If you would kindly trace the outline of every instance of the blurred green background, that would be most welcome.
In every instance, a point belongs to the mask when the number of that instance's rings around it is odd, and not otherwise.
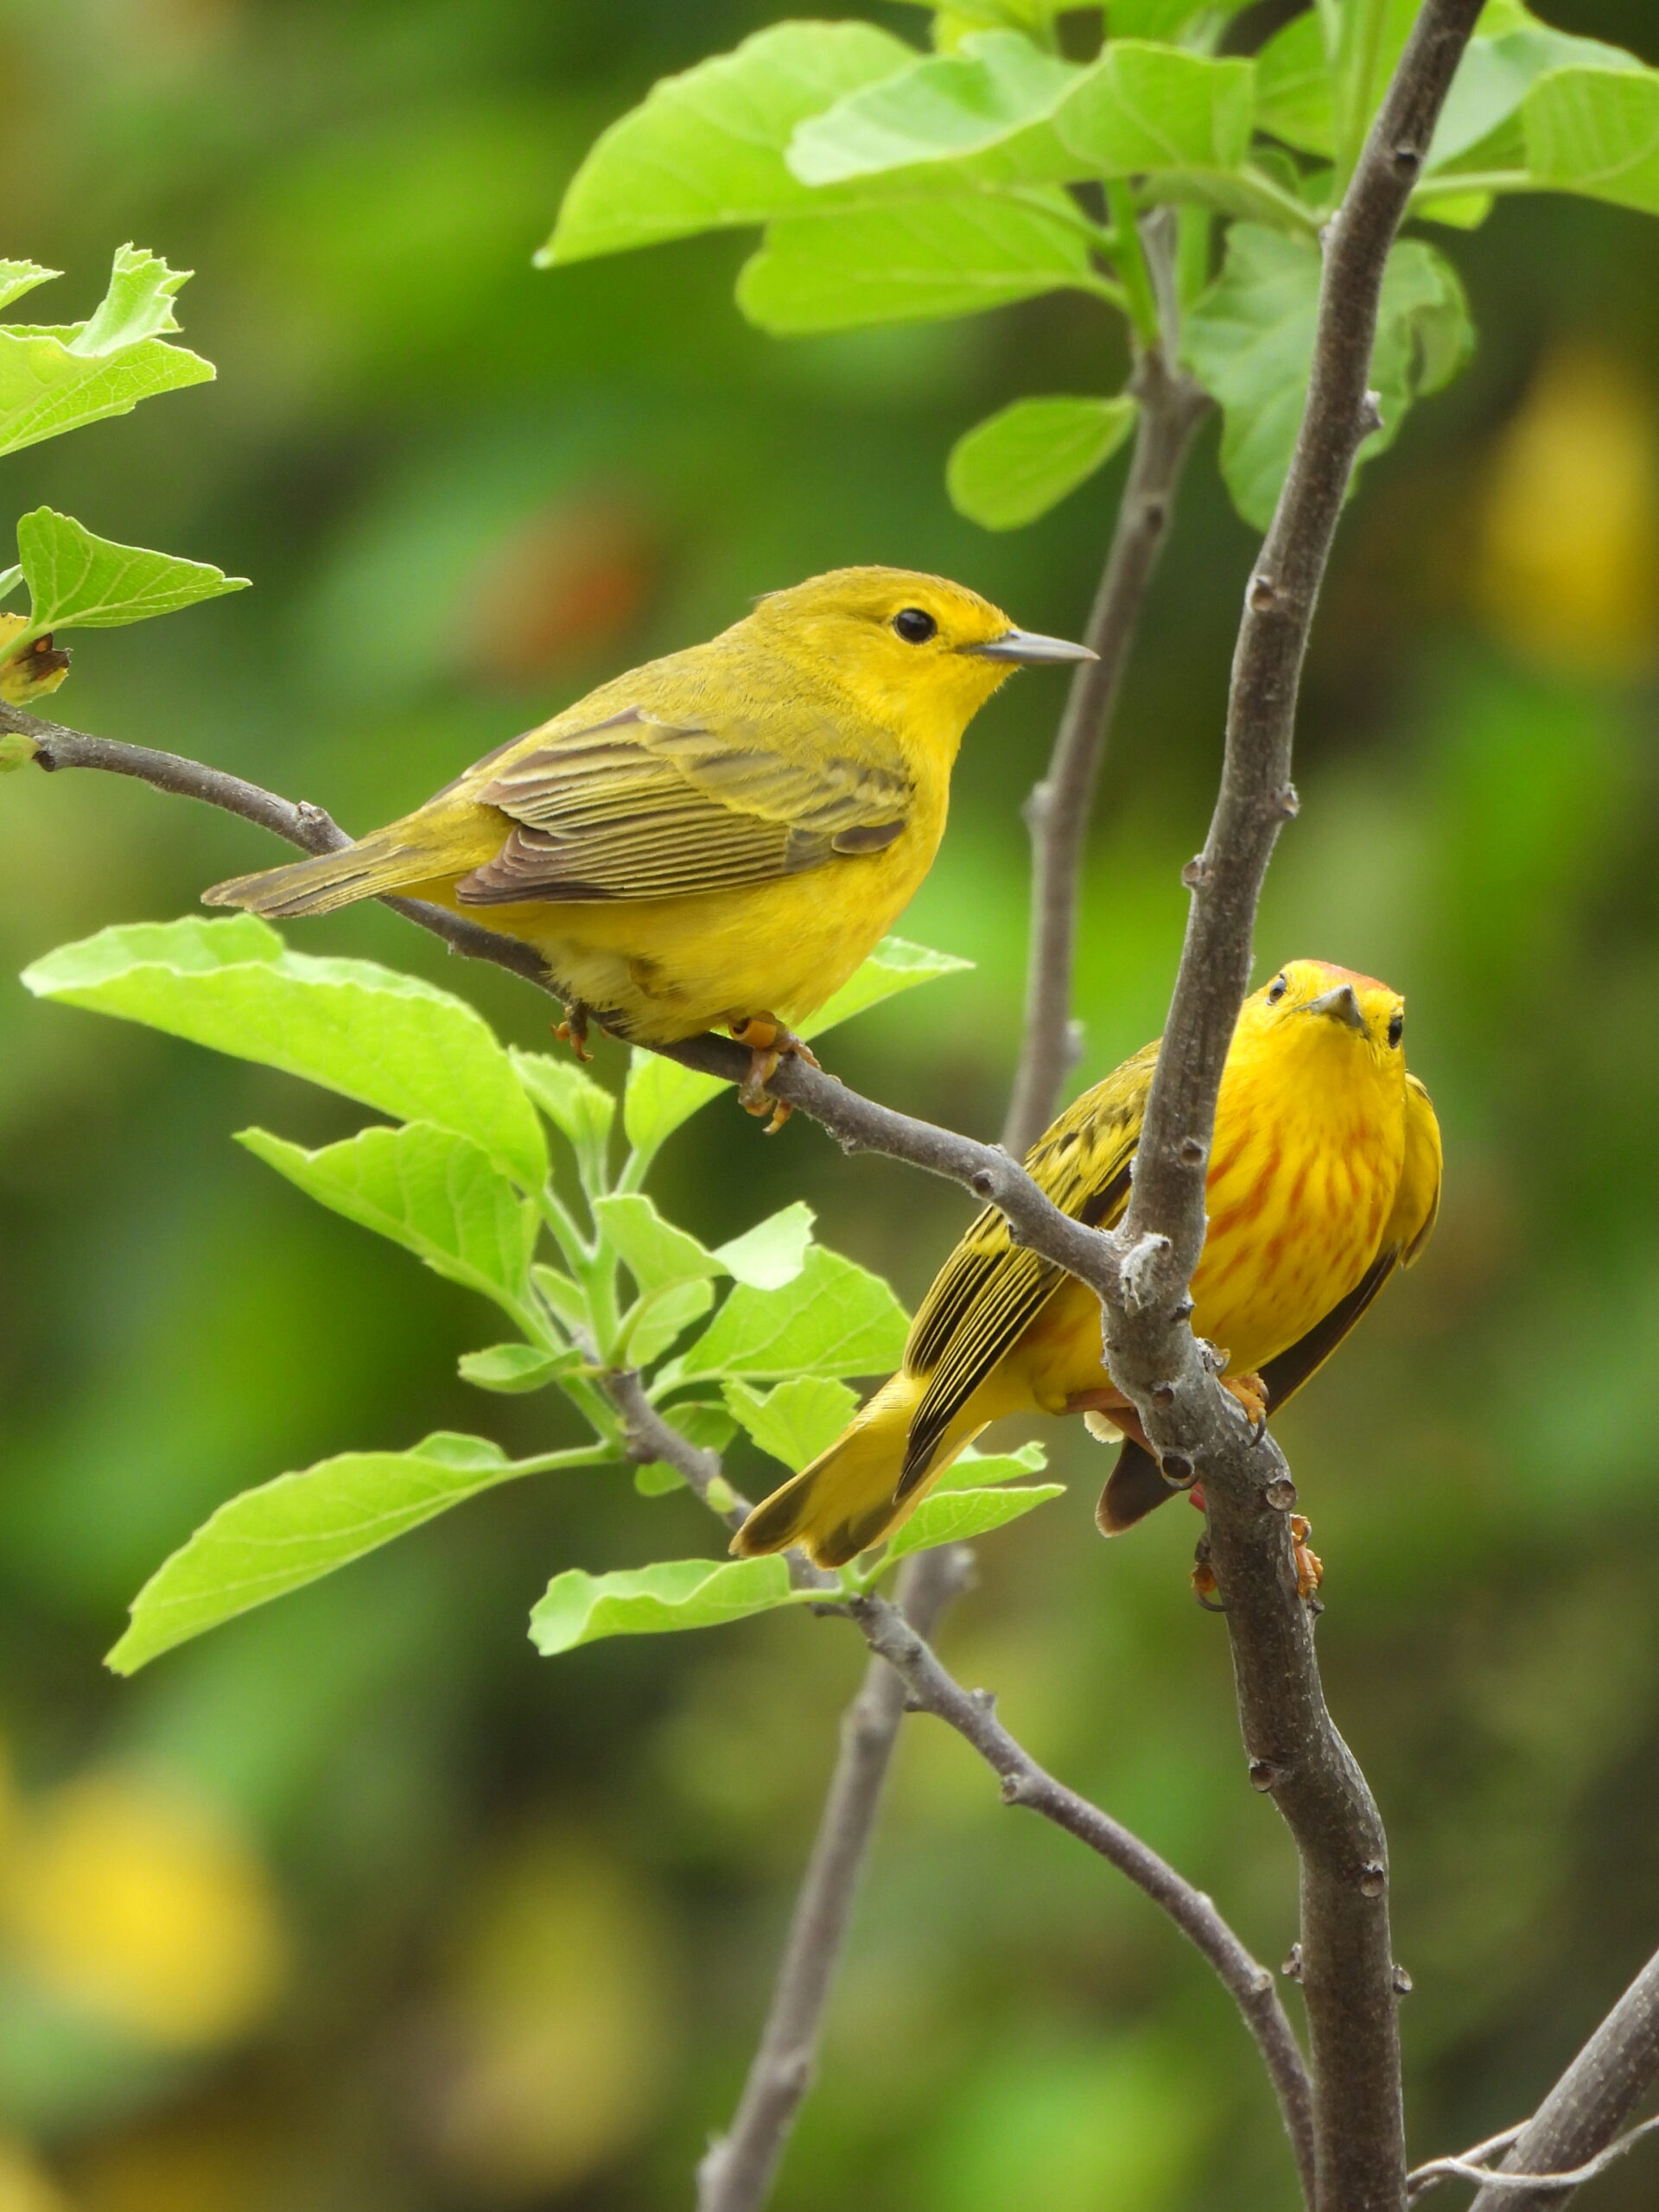
[[[540,1449],[558,1415],[548,1399],[481,1400],[454,1377],[490,1318],[460,1292],[306,1202],[228,1141],[256,1119],[313,1144],[345,1131],[350,1110],[252,1067],[29,1000],[0,980],[0,2208],[3,2212],[650,2212],[690,2201],[687,2176],[740,2081],[832,1752],[857,1640],[794,1615],[537,1661],[524,1619],[550,1572],[714,1551],[685,1493],[645,1500],[613,1471],[507,1487],[309,1592],[117,1683],[99,1669],[142,1579],[219,1500],[346,1445],[402,1446],[441,1425]],[[1659,1325],[1659,230],[1611,207],[1504,204],[1483,232],[1452,239],[1482,333],[1475,366],[1370,472],[1343,532],[1308,673],[1300,744],[1303,804],[1268,887],[1259,939],[1264,968],[1311,952],[1387,976],[1409,995],[1412,1063],[1432,1085],[1446,1129],[1447,1195],[1424,1263],[1281,1424],[1329,1568],[1321,1647],[1334,1708],[1389,1817],[1399,1954],[1416,1982],[1403,2017],[1418,2158],[1516,2119],[1659,1939],[1659,1488],[1649,1406]],[[913,564],[963,578],[1025,624],[1073,633],[1084,617],[1123,463],[1029,532],[991,537],[954,517],[941,462],[960,431],[1020,391],[1112,389],[1121,346],[1096,304],[1046,300],[973,322],[779,346],[747,330],[728,302],[741,240],[704,242],[538,276],[530,265],[579,154],[661,73],[728,45],[775,11],[730,0],[7,0],[4,251],[70,272],[38,312],[68,319],[99,295],[124,238],[199,271],[182,302],[214,385],[5,464],[6,518],[42,498],[99,532],[210,560],[255,580],[246,596],[79,645],[65,718],[108,734],[172,746],[314,799],[364,827],[402,810],[497,742],[624,665],[709,633],[750,594],[848,562]],[[1086,1853],[1030,1819],[1010,1815],[971,1757],[932,1724],[909,1728],[830,2027],[822,2083],[790,2154],[779,2202],[976,2212],[1257,2212],[1290,2201],[1288,2161],[1231,2005],[1158,1915]],[[1048,1437],[1072,1494],[990,1541],[943,1641],[1041,1757],[1210,1887],[1275,1964],[1294,1933],[1292,1859],[1272,1808],[1244,1787],[1222,1628],[1185,1586],[1195,1522],[1176,1505],[1109,1551],[1090,1510],[1103,1459],[1079,1430]],[[1214,473],[1214,429],[1193,467],[1121,718],[1094,843],[1082,963],[1085,1074],[1155,1033],[1183,913],[1179,864],[1202,840],[1250,540]],[[980,964],[837,1036],[834,1064],[851,1082],[982,1135],[994,1133],[1018,1031],[1027,850],[1017,805],[1044,758],[1061,698],[1058,677],[1024,675],[974,728],[944,856],[903,926]],[[105,923],[189,912],[204,883],[277,857],[268,842],[113,779],[17,775],[0,786],[0,975]],[[718,1105],[672,1141],[662,1201],[713,1238],[804,1193],[824,1234],[915,1300],[966,1215],[954,1194],[875,1160],[847,1160],[799,1120],[770,1144]],[[382,911],[296,931],[304,949],[349,950],[421,969],[473,996],[514,1039],[544,1042],[549,1009],[505,977],[461,970]],[[1560,0],[1562,26],[1659,53],[1644,0]],[[1640,2159],[1598,2189],[1608,2209],[1653,2202]]]

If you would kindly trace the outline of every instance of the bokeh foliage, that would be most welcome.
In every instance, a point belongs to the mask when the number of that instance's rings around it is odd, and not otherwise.
[[[478,1424],[480,1399],[454,1371],[480,1341],[476,1299],[308,1203],[227,1139],[250,1122],[321,1148],[358,1118],[272,1071],[0,995],[3,1727],[15,1776],[0,1835],[5,2183],[22,2202],[96,2212],[680,2202],[704,2127],[729,2105],[832,1748],[833,1718],[861,1663],[836,1625],[790,1617],[573,1652],[549,1663],[524,1638],[526,1608],[557,1571],[709,1551],[707,1525],[683,1495],[640,1499],[625,1476],[504,1484],[360,1566],[115,1684],[98,1662],[143,1576],[219,1503],[283,1469]],[[1659,1931],[1659,1632],[1648,1370],[1658,1318],[1653,712],[1659,288],[1650,224],[1637,213],[1554,199],[1504,203],[1450,245],[1483,335],[1465,378],[1408,425],[1361,486],[1322,610],[1303,721],[1300,819],[1277,862],[1261,932],[1263,961],[1314,950],[1388,976],[1408,993],[1409,1046],[1448,1127],[1447,1211],[1436,1244],[1284,1425],[1332,1575],[1324,1662],[1342,1721],[1391,1818],[1400,1937],[1416,1987],[1404,2018],[1421,2152],[1516,2117]],[[1121,460],[1034,528],[987,537],[941,491],[945,459],[976,422],[1043,386],[1115,392],[1124,374],[1121,319],[1067,295],[957,322],[776,342],[729,307],[741,248],[718,238],[538,275],[529,265],[551,208],[596,132],[664,73],[763,28],[761,7],[14,3],[7,251],[92,274],[133,234],[196,269],[188,334],[214,385],[7,460],[19,511],[50,505],[118,543],[167,544],[257,578],[259,589],[180,620],[83,642],[59,703],[86,728],[179,747],[327,804],[350,824],[384,818],[601,675],[707,632],[752,593],[842,560],[893,559],[963,575],[1036,627],[1073,632],[1088,601]],[[1250,2055],[1223,2001],[1135,1897],[1077,1852],[1005,1810],[963,1751],[919,1726],[906,1744],[823,2083],[785,2179],[792,2206],[845,2201],[988,2212],[1039,2188],[1058,2207],[1254,2208],[1280,2200],[1282,2156]],[[1081,1434],[1049,1432],[1071,1495],[985,1545],[947,1649],[1038,1754],[1098,1795],[1229,1904],[1265,1957],[1293,1932],[1287,1853],[1269,1812],[1244,1791],[1217,1624],[1184,1595],[1191,1522],[1178,1505],[1108,1551],[1091,1535],[1097,1453]],[[1082,977],[1086,1072],[1156,1029],[1212,778],[1219,710],[1250,534],[1232,517],[1205,449],[1182,510],[1126,708],[1094,852]],[[849,1078],[917,1110],[988,1133],[1007,1080],[1023,962],[1024,837],[1016,805],[1041,760],[1057,704],[1052,679],[1025,677],[987,710],[964,754],[945,855],[904,925],[978,963],[849,1027],[835,1049]],[[270,852],[256,834],[110,779],[8,778],[0,805],[3,971],[108,925],[188,913],[200,887]],[[663,1209],[712,1248],[803,1198],[823,1235],[913,1300],[964,1217],[963,1204],[898,1168],[842,1158],[798,1122],[764,1147],[741,1116],[708,1107],[664,1150]],[[301,949],[418,967],[526,1052],[548,1050],[545,1010],[510,982],[458,969],[382,913],[313,925]],[[1556,7],[1553,20],[1659,61],[1637,0]],[[514,1457],[548,1448],[548,1401],[489,1400]],[[1602,2184],[1602,2202],[1643,2202],[1642,2172]]]

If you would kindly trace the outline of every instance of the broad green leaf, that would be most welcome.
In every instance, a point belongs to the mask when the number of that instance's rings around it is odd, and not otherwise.
[[[1011,529],[1035,520],[1093,474],[1128,436],[1137,411],[1135,400],[1126,396],[1113,398],[1035,397],[1014,402],[967,432],[955,445],[947,462],[946,484],[952,502],[963,514],[990,529]]]
[[[623,1261],[641,1292],[651,1292],[671,1284],[716,1275],[724,1271],[719,1260],[690,1235],[663,1219],[653,1202],[641,1193],[596,1198],[593,1205],[594,1216],[607,1243]]]
[[[540,1390],[584,1364],[584,1355],[574,1346],[550,1352],[529,1343],[509,1343],[461,1355],[457,1367],[461,1378],[477,1387],[501,1394],[518,1395]]]
[[[857,1396],[843,1382],[824,1376],[804,1376],[784,1382],[765,1395],[740,1381],[729,1380],[721,1387],[728,1407],[759,1447],[797,1473],[802,1471],[833,1443],[845,1427],[857,1405]]]
[[[1040,1443],[1033,1441],[1008,1453],[982,1455],[969,1446],[940,1478],[934,1486],[936,1491],[963,1489],[980,1489],[1012,1481],[1022,1476],[1042,1471],[1046,1465],[1046,1448]]]
[[[1541,78],[1527,96],[1522,109],[1530,175],[1540,186],[1580,194],[1649,213],[1659,213],[1659,71],[1625,72],[1575,67],[1556,71]]]
[[[856,1376],[893,1368],[901,1357],[908,1320],[886,1282],[839,1255],[814,1245],[798,1277],[781,1290],[765,1293],[741,1284],[732,1292],[710,1326],[683,1357],[680,1377],[738,1376],[785,1378],[800,1375]]]
[[[508,1047],[508,1057],[530,1096],[577,1149],[604,1145],[615,1116],[615,1097],[585,1074],[575,1062]]]
[[[19,518],[16,533],[21,565],[31,594],[30,629],[38,634],[70,627],[116,627],[174,612],[207,599],[247,588],[248,579],[230,577],[214,566],[105,540],[86,530],[79,523],[46,506]]]
[[[667,1423],[693,1443],[706,1449],[722,1450],[735,1432],[737,1424],[724,1405],[711,1400],[685,1401],[661,1410]],[[686,1486],[684,1476],[667,1460],[644,1463],[635,1469],[634,1487],[642,1495],[657,1497]]]
[[[1228,171],[1243,164],[1249,149],[1254,113],[1253,64],[1243,59],[1215,60],[1152,41],[1114,39],[1097,64],[1077,81],[1055,114],[1055,129],[1069,152],[1082,161],[1081,175],[1109,176],[1160,172]]]
[[[893,996],[944,976],[971,971],[973,962],[921,946],[895,936],[885,938],[854,975],[815,1014],[801,1025],[801,1035],[810,1039]]]
[[[853,89],[902,69],[914,59],[915,48],[867,23],[783,22],[755,34],[734,50],[658,83],[642,105],[610,126],[594,145],[567,190],[552,237],[537,258],[543,267],[718,228],[760,223],[807,201],[809,190],[788,171],[783,156],[797,124]]]
[[[1313,241],[1241,223],[1230,231],[1223,272],[1188,318],[1183,349],[1189,365],[1224,408],[1221,467],[1236,505],[1245,519],[1262,528],[1270,520],[1300,422],[1313,352],[1321,268],[1319,251]],[[1359,449],[1362,461],[1391,443],[1414,396],[1444,385],[1467,357],[1472,337],[1461,285],[1445,258],[1421,241],[1408,240],[1395,247],[1384,279],[1370,378],[1379,395],[1383,427]]]
[[[1318,13],[1312,10],[1297,15],[1267,40],[1255,56],[1255,97],[1256,126],[1301,150],[1330,157],[1334,143],[1334,108],[1330,70]]]
[[[561,1269],[538,1262],[531,1268],[531,1281],[559,1321],[572,1332],[587,1331],[592,1324],[588,1301],[585,1289]]]
[[[106,1662],[115,1671],[127,1675],[170,1647],[331,1572],[485,1490],[531,1471],[540,1463],[515,1464],[486,1440],[440,1432],[406,1452],[350,1452],[243,1493],[224,1504],[151,1578],[133,1603],[130,1625]]]
[[[522,1308],[529,1290],[529,1268],[538,1230],[537,1211],[467,1139],[416,1121],[395,1128],[369,1128],[349,1140],[311,1152],[256,1128],[238,1134],[238,1141],[320,1203],[409,1249],[440,1274],[488,1296],[514,1313]]]
[[[1109,27],[1113,38],[1171,41],[1196,17],[1230,16],[1255,3],[1254,0],[1107,0]]]
[[[778,1290],[796,1279],[802,1270],[812,1236],[814,1213],[805,1203],[798,1200],[715,1250],[714,1256],[737,1281],[762,1291]]]
[[[548,1168],[543,1130],[506,1055],[488,1027],[469,1006],[423,981],[359,960],[316,958],[290,952],[277,932],[254,916],[117,926],[48,954],[26,971],[22,980],[35,995],[114,1014],[310,1080],[402,1120],[423,1121],[468,1139],[526,1190],[538,1188]]]
[[[738,279],[737,299],[743,314],[762,328],[782,335],[956,315],[988,309],[1066,286],[1091,289],[1099,284],[1074,210],[1063,195],[1041,188],[1016,200],[991,194],[896,200],[879,209],[797,216],[770,225],[760,251],[746,264]]]
[[[820,187],[889,172],[947,164],[963,180],[996,184],[1056,177],[1065,171],[1058,140],[1046,126],[1082,71],[1044,51],[1019,32],[997,30],[969,35],[952,52],[914,59],[908,68],[845,94],[831,107],[803,121],[788,146],[787,166],[804,184]]]
[[[629,1142],[639,1152],[653,1154],[671,1133],[728,1085],[722,1079],[687,1069],[661,1055],[637,1046],[632,1048],[623,1100],[624,1128]]]
[[[709,1312],[714,1302],[714,1289],[705,1278],[673,1282],[644,1295],[626,1319],[626,1356],[632,1365],[646,1365],[655,1360],[693,1324]]]
[[[688,1118],[728,1085],[725,1080],[689,1070],[658,1053],[634,1047],[623,1098],[624,1128],[629,1142],[638,1152],[650,1155]],[[799,1026],[802,1037],[810,1039],[897,994],[944,976],[970,970],[973,963],[888,936],[819,1011]]]
[[[187,273],[173,272],[154,256],[126,245],[115,257],[109,293],[95,314],[84,323],[65,326],[0,325],[0,454],[13,451],[76,427],[130,410],[143,398],[213,378],[212,365],[156,334],[177,329],[171,303]],[[22,263],[0,264],[0,300],[11,300],[54,273]]]
[[[553,1656],[608,1636],[657,1633],[720,1625],[792,1602],[788,1568],[781,1555],[721,1563],[706,1560],[683,1560],[598,1575],[574,1569],[555,1577],[531,1614],[531,1639],[543,1656]]]
[[[887,1564],[917,1551],[972,1539],[1020,1516],[1039,1504],[1065,1494],[1065,1484],[1052,1484],[1017,1488],[955,1489],[937,1492],[925,1499],[889,1541]]]
[[[3,308],[40,284],[60,276],[61,272],[25,261],[0,260],[0,308]]]

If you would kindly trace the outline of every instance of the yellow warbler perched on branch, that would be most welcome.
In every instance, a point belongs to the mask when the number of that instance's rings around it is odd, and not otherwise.
[[[1427,1239],[1439,1205],[1442,1147],[1429,1095],[1404,1065],[1402,1000],[1384,984],[1323,963],[1299,959],[1243,1003],[1221,1083],[1207,1183],[1208,1232],[1192,1287],[1194,1330],[1226,1354],[1226,1383],[1253,1418],[1276,1408],[1328,1358],[1399,1265],[1411,1263]],[[1050,1262],[1013,1243],[1004,1217],[989,1208],[974,1223],[929,1290],[911,1331],[903,1365],[823,1455],[754,1509],[731,1548],[749,1556],[802,1544],[819,1566],[839,1567],[893,1532],[988,1422],[1014,1413],[1084,1413],[1097,1435],[1126,1440],[1096,1516],[1104,1534],[1118,1534],[1173,1492],[1103,1361],[1101,1311],[1095,1294]],[[1051,1199],[1068,1215],[1106,1230],[1122,1218],[1158,1046],[1146,1046],[1067,1109],[1032,1149],[1026,1165]],[[1299,1553],[1306,1588],[1319,1577],[1299,1523]]]
[[[870,567],[837,570],[763,598],[751,614],[712,640],[633,670],[476,764],[421,808],[344,850],[222,883],[204,898],[275,918],[318,913],[392,891],[438,903],[537,948],[563,998],[579,1052],[589,1018],[626,1039],[663,1046],[723,1024],[753,1052],[744,1103],[766,1111],[763,1090],[782,1052],[802,1049],[788,1027],[822,1006],[868,956],[913,894],[934,858],[945,823],[950,771],[966,725],[1017,664],[1094,658],[1089,648],[1018,630],[1001,611],[963,586],[901,569]]]

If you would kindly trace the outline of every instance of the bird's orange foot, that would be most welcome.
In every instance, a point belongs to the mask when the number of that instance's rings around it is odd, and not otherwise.
[[[568,1043],[579,1061],[588,1064],[594,1058],[588,1042],[592,1008],[578,1000],[568,1001],[565,1019],[555,1027],[553,1034],[559,1041]]]
[[[1236,1399],[1256,1440],[1265,1432],[1268,1407],[1268,1387],[1259,1374],[1253,1372],[1241,1376],[1223,1377],[1222,1387]]]
[[[1324,1568],[1321,1559],[1309,1548],[1307,1540],[1311,1535],[1311,1523],[1306,1516],[1294,1513],[1289,1519],[1296,1569],[1298,1594],[1305,1600],[1314,1600],[1323,1578]]]
[[[749,1071],[737,1094],[745,1110],[756,1116],[769,1116],[766,1135],[775,1134],[789,1118],[793,1109],[787,1103],[772,1098],[766,1089],[784,1057],[793,1055],[816,1069],[821,1065],[808,1046],[772,1014],[734,1018],[728,1024],[734,1039],[751,1052]]]
[[[1219,1586],[1210,1558],[1208,1535],[1200,1538],[1195,1549],[1194,1562],[1191,1574],[1191,1585],[1198,1604],[1204,1610],[1220,1612],[1227,1610],[1218,1599]]]

